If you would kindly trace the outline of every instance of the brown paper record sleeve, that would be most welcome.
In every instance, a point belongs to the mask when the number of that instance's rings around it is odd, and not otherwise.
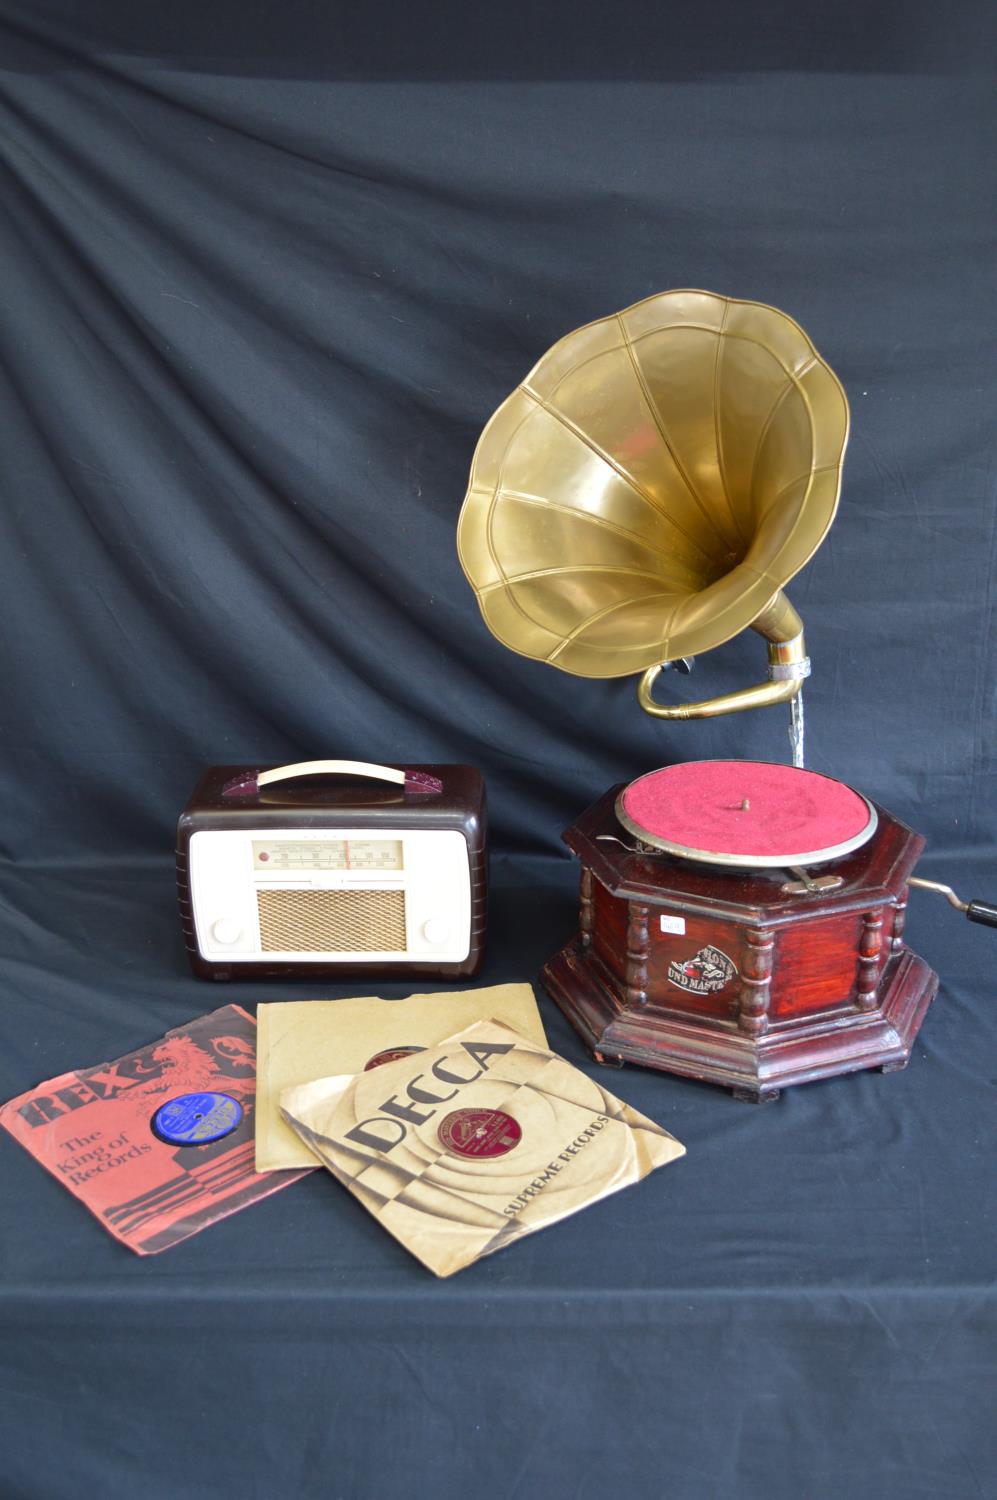
[[[255,1164],[257,1172],[315,1167],[315,1156],[281,1117],[279,1101],[283,1089],[330,1075],[347,1075],[361,1072],[383,1053],[403,1049],[421,1050],[480,1020],[496,1019],[544,1046],[546,1039],[532,987],[526,983],[498,985],[462,991],[412,995],[402,1000],[385,1000],[371,996],[328,1001],[261,1003],[257,1011],[257,1090]]]

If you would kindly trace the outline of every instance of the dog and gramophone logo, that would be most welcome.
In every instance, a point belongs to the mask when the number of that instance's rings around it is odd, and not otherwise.
[[[711,944],[702,948],[691,958],[672,961],[669,965],[667,975],[668,981],[685,991],[697,994],[706,994],[722,990],[737,974],[736,966],[728,956]]]

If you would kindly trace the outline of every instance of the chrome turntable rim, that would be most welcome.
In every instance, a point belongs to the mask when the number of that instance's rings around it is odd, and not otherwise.
[[[879,824],[877,811],[868,798],[835,778],[820,773],[766,761],[714,760],[680,762],[645,774],[624,787],[615,800],[615,814],[622,827],[648,849],[700,863],[736,869],[785,869],[820,865],[839,859],[866,844]],[[634,789],[646,789],[653,780],[660,791],[669,780],[674,796],[694,785],[697,777],[688,775],[689,768],[696,768],[706,786],[710,786],[710,768],[737,768],[730,780],[739,780],[746,793],[743,802],[750,804],[751,795],[762,800],[755,808],[755,824],[768,812],[780,786],[821,793],[832,802],[834,816],[824,815],[825,825],[839,828],[844,835],[810,845],[804,840],[794,844],[789,834],[784,848],[761,850],[715,848],[716,840],[693,843],[688,836],[671,838],[660,825],[650,826],[633,813],[648,801]],[[738,813],[751,813],[750,805],[738,807],[735,801],[706,809],[715,815],[720,811],[736,814],[727,822],[736,829]],[[717,788],[727,784],[722,776],[712,778]],[[821,827],[820,817],[810,822]]]

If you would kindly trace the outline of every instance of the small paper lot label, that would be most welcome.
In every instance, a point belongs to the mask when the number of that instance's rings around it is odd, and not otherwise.
[[[660,928],[662,932],[678,935],[684,935],[686,931],[686,920],[681,916],[669,914],[660,914],[659,918]]]

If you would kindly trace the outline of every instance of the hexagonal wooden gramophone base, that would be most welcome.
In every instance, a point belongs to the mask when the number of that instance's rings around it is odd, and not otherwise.
[[[937,975],[902,942],[908,879],[924,840],[880,808],[878,830],[864,846],[821,870],[842,877],[832,891],[787,890],[788,871],[724,871],[624,847],[613,812],[614,788],[563,835],[582,862],[580,932],[543,968],[540,981],[599,1061],[617,1066],[626,1061],[726,1086],[742,1099],[760,1102],[777,1097],[781,1088],[867,1068],[891,1071],[906,1066],[920,1024],[937,988]]]
[[[576,937],[542,969],[541,982],[599,1062],[619,1066],[625,1061],[726,1086],[739,1098],[757,1103],[777,1098],[781,1088],[872,1067],[891,1072],[905,1067],[926,1009],[937,990],[937,977],[922,960],[907,949],[893,965],[874,1012],[858,1012],[845,1000],[833,1020],[791,1023],[757,1038],[743,1034],[734,1022],[724,1027],[706,1027],[694,1018],[656,1013],[645,1006],[622,1004],[611,985],[590,962]]]

